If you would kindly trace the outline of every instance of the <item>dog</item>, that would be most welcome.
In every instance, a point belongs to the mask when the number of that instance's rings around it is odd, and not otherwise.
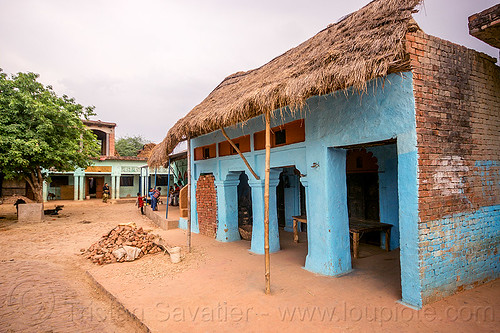
[[[17,207],[21,204],[26,204],[26,201],[22,199],[17,199],[15,203],[13,204],[16,208],[17,216],[19,213],[19,207]]]
[[[55,209],[48,209],[44,210],[44,215],[59,215],[58,212],[63,209],[64,205],[57,205]]]
[[[55,200],[56,196],[54,193],[50,193],[50,191],[47,196],[48,197],[47,200]]]

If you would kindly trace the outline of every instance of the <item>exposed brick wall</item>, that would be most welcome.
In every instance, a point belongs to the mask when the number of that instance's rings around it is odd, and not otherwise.
[[[415,102],[417,141],[419,160],[419,250],[424,304],[481,282],[487,281],[499,276],[500,198],[500,70],[488,56],[418,31],[407,34],[407,50],[411,56]]]
[[[114,156],[116,155],[115,148],[115,134],[114,129],[109,135],[109,154],[110,156]]]
[[[213,175],[201,175],[197,181],[196,194],[196,199],[198,219],[199,229],[200,234],[215,238],[217,229],[217,197],[215,183],[215,179]]]

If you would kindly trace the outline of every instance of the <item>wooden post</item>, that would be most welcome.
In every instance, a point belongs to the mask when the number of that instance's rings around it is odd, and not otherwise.
[[[190,139],[188,136],[187,141],[187,172],[188,182],[187,187],[188,185],[187,202],[188,213],[187,226],[187,244],[189,254],[191,251],[191,150]]]
[[[360,240],[359,234],[358,232],[354,232],[353,235],[353,253],[354,259],[358,259],[359,255],[359,238]]]
[[[269,194],[270,172],[270,158],[271,138],[270,115],[270,111],[266,111],[265,118],[266,123],[265,142],[265,176],[264,199],[264,232],[265,268],[265,280],[266,284],[265,291],[266,294],[270,294],[270,273],[269,232]]]
[[[238,154],[242,159],[249,170],[255,178],[256,180],[260,180],[259,176],[257,175],[250,165],[247,160],[236,145],[234,143],[228,136],[223,127],[221,127],[221,131],[225,138],[236,151]]]
[[[297,243],[299,242],[298,227],[298,223],[297,219],[294,218],[293,221],[293,234],[294,234],[293,238],[295,243]]]

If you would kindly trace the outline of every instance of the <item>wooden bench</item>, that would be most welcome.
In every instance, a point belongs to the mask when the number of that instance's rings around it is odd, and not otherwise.
[[[382,223],[377,221],[367,220],[363,219],[351,218],[349,221],[349,231],[352,235],[353,243],[353,255],[356,260],[359,256],[359,241],[363,233],[370,232],[385,232],[385,237],[386,251],[390,251],[390,234],[392,226],[391,224]],[[307,216],[292,216],[293,224],[294,242],[297,243],[299,242],[298,233],[298,223],[307,223]]]
[[[300,215],[302,216],[292,216],[293,222],[293,228],[294,238],[294,242],[297,243],[299,242],[298,229],[298,222],[307,224],[307,218],[308,217]]]

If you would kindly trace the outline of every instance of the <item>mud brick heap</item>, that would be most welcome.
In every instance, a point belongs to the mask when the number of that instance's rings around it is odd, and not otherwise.
[[[217,196],[214,176],[210,174],[211,175],[204,175],[200,176],[197,182],[196,195],[196,200],[200,234],[215,238],[217,230]]]
[[[115,257],[112,253],[115,250],[125,245],[139,248],[142,249],[138,258],[140,258],[146,254],[162,252],[162,250],[154,243],[155,235],[144,231],[142,228],[137,228],[130,226],[117,226],[108,233],[102,236],[102,238],[91,246],[83,253],[86,258],[99,265],[112,263],[118,261]],[[122,258],[118,262],[123,262],[126,258]]]

